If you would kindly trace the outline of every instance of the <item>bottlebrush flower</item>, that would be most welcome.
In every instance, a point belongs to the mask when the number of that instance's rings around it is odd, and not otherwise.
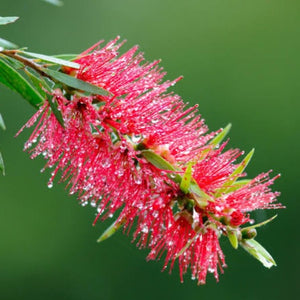
[[[147,259],[151,259],[161,258],[162,252],[166,251],[166,255],[164,269],[170,262],[170,271],[172,270],[174,262],[178,258],[181,282],[184,275],[190,266],[192,273],[192,278],[197,279],[199,284],[205,284],[207,272],[212,273],[218,281],[218,269],[222,272],[226,265],[224,256],[218,241],[221,234],[229,235],[233,229],[236,234],[240,234],[240,226],[251,221],[250,217],[248,213],[256,209],[275,208],[282,208],[281,204],[273,204],[279,194],[278,192],[272,192],[269,187],[277,177],[270,179],[268,173],[264,173],[235,190],[231,175],[244,163],[234,164],[235,160],[242,154],[239,150],[230,150],[223,153],[226,142],[219,149],[211,150],[202,156],[194,166],[193,177],[201,189],[211,194],[212,200],[205,206],[200,206],[192,199],[193,195],[181,195],[180,203],[181,207],[172,220],[164,233],[150,245],[151,251]],[[234,181],[239,177],[243,177],[246,175],[241,173],[235,176]],[[150,241],[156,238],[151,237]],[[235,236],[237,239],[242,237]]]
[[[160,146],[166,148],[176,161],[186,162],[199,153],[204,145],[213,137],[215,133],[204,135],[208,129],[204,122],[197,113],[197,105],[188,109],[179,96],[171,93],[166,93],[167,89],[175,84],[181,77],[171,81],[161,82],[165,74],[157,65],[159,61],[141,64],[144,60],[141,53],[136,54],[137,48],[136,46],[118,58],[118,50],[122,44],[116,44],[119,38],[98,49],[99,43],[81,54],[74,62],[80,63],[81,68],[77,71],[68,68],[66,71],[73,74],[80,79],[104,88],[115,96],[99,96],[99,100],[105,103],[101,110],[103,118],[123,135],[142,135],[145,144],[151,148],[151,144],[156,149]]]
[[[224,256],[219,244],[217,228],[209,227],[205,227],[202,218],[199,218],[197,224],[197,231],[192,226],[193,223],[192,216],[185,212],[181,212],[176,215],[173,223],[161,237],[159,241],[155,244],[147,258],[151,260],[161,256],[163,251],[167,252],[165,260],[164,269],[165,269],[170,261],[170,271],[172,270],[175,260],[178,258],[179,267],[181,282],[183,282],[183,276],[187,271],[189,266],[191,267],[192,279],[197,279],[199,284],[205,284],[207,272],[213,273],[216,279],[218,280],[218,267],[223,273],[223,268],[225,264]],[[188,247],[185,246],[190,243]]]
[[[197,106],[188,108],[178,95],[166,91],[181,78],[170,81],[162,81],[165,74],[158,65],[159,61],[144,63],[143,55],[134,47],[120,57],[118,51],[122,43],[117,44],[118,38],[101,48],[99,43],[84,52],[73,61],[80,65],[78,70],[63,66],[62,71],[76,78],[105,89],[110,93],[106,95],[86,94],[79,90],[73,92],[64,86],[51,92],[43,105],[24,127],[30,127],[37,124],[24,148],[30,151],[32,159],[41,154],[47,159],[46,167],[53,168],[48,186],[52,186],[54,178],[60,173],[60,181],[66,181],[71,195],[76,192],[82,205],[90,204],[98,209],[95,223],[101,215],[105,218],[112,217],[118,211],[118,216],[113,224],[99,240],[105,239],[121,226],[129,232],[134,224],[137,224],[132,237],[140,248],[150,248],[149,260],[158,259],[166,252],[164,270],[170,263],[170,271],[178,258],[181,281],[190,266],[192,276],[201,284],[205,283],[207,272],[212,273],[218,281],[218,270],[223,271],[226,262],[218,241],[221,235],[227,236],[235,249],[239,244],[266,265],[275,264],[269,254],[253,240],[253,229],[261,224],[244,228],[240,226],[250,221],[250,212],[256,209],[281,208],[281,204],[273,204],[279,193],[271,191],[270,186],[276,177],[270,180],[269,173],[264,173],[251,180],[243,180],[244,170],[252,155],[248,155],[240,164],[235,161],[243,154],[239,149],[224,151],[227,141],[219,146],[227,130],[210,133],[197,111]],[[62,119],[57,118],[58,111]]]

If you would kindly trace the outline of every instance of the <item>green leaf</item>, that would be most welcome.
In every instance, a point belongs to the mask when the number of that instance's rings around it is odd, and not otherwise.
[[[142,150],[141,153],[147,160],[148,161],[156,167],[162,170],[174,171],[173,172],[175,173],[172,173],[168,174],[168,177],[175,182],[179,184],[183,183],[182,182],[182,177],[177,173],[175,172],[184,172],[180,169],[175,167],[159,155],[154,152],[153,151],[148,149],[149,150]],[[207,201],[211,201],[212,202],[214,201],[210,196],[200,189],[200,188],[193,178],[191,177],[190,185],[189,188],[189,192],[193,193],[195,197],[194,201],[195,200],[199,206],[203,207],[207,205]]]
[[[189,191],[190,185],[191,184],[192,172],[192,165],[193,164],[189,163],[183,176],[181,181],[180,186],[181,191],[183,191],[186,195]]]
[[[92,94],[107,96],[111,94],[107,91],[97,86],[84,81],[68,75],[63,73],[48,69],[43,68],[42,70],[47,74],[56,80],[61,82],[68,86],[69,86],[76,89],[81,90],[88,92]]]
[[[207,201],[214,202],[214,199],[210,197],[210,196],[200,189],[200,188],[197,183],[193,180],[192,181],[190,187],[190,191],[196,196],[195,201],[200,205],[198,206],[204,207],[208,204]]]
[[[56,55],[53,55],[53,57],[60,59],[69,61],[78,58],[79,55],[77,54],[60,54]]]
[[[3,177],[5,174],[5,168],[3,158],[1,152],[0,153],[0,172],[1,170]]]
[[[47,95],[48,94],[44,91],[46,90],[50,92],[51,90],[51,89],[44,79],[43,77],[39,76],[39,77],[34,74],[30,70],[26,69],[23,70],[30,79],[32,83],[37,90],[44,99]]]
[[[2,51],[4,49],[17,49],[18,47],[17,45],[11,42],[4,39],[0,38],[0,51]]]
[[[13,58],[0,53],[1,58],[6,62],[12,67],[15,69],[21,69],[25,68],[25,65],[17,60]]]
[[[65,128],[64,123],[64,121],[61,113],[58,109],[58,105],[56,101],[53,102],[53,97],[51,95],[47,94],[48,102],[51,108],[51,109],[57,120],[63,128]]]
[[[222,188],[218,189],[218,191],[216,195],[217,197],[223,193],[228,193],[236,190],[240,188],[251,181],[252,180],[243,180],[237,181],[238,177],[238,175],[242,174],[245,169],[250,161],[254,153],[254,149],[252,149],[244,159],[233,172],[230,176],[228,180],[224,183]]]
[[[265,248],[262,247],[258,242],[253,239],[248,239],[250,240],[243,240],[240,244],[245,250],[262,263],[265,267],[270,268],[274,265],[275,267],[276,265],[276,263],[272,257]]]
[[[253,226],[250,226],[242,228],[243,229],[252,229],[263,226],[272,221],[278,216],[276,215],[274,215],[274,216],[260,223],[252,225]]]
[[[124,221],[116,220],[115,222],[108,227],[98,239],[97,242],[101,242],[107,239],[113,235],[117,230],[121,228],[124,223]]]
[[[4,163],[1,152],[0,153],[0,171],[1,171],[4,176],[5,174],[5,170]],[[4,121],[1,114],[0,115],[0,129],[1,127],[4,131],[6,129]]]
[[[159,155],[154,152],[154,151],[148,149],[146,150],[142,150],[141,153],[144,158],[146,158],[146,160],[156,167],[162,170],[172,171],[176,173],[174,173],[168,174],[168,177],[175,182],[179,184],[181,183],[182,179],[182,177],[178,174],[175,172],[181,171],[180,169],[176,168],[171,164]]]
[[[251,179],[245,179],[237,181],[233,183],[232,183],[230,187],[226,188],[226,193],[232,192],[239,189],[250,182],[251,182]]]
[[[244,159],[235,170],[232,174],[231,176],[235,176],[243,173],[243,172],[247,166],[251,159],[254,153],[255,149],[253,148]],[[237,180],[232,181],[234,182]]]
[[[215,138],[209,143],[215,147],[220,144],[229,132],[232,126],[230,123],[216,136],[215,137]]]
[[[19,19],[20,18],[15,16],[11,16],[9,17],[0,17],[0,25],[4,25],[15,22],[15,21]]]
[[[45,2],[46,2],[55,6],[59,6],[57,7],[63,6],[63,2],[59,0],[41,0]]]
[[[1,113],[0,114],[0,128],[4,130],[6,130],[6,127],[3,119]]]
[[[79,69],[80,68],[80,64],[66,60],[58,58],[54,56],[50,56],[42,54],[35,53],[22,51],[18,53],[20,53],[33,57],[39,59],[43,61],[50,62],[56,64],[65,66],[70,67],[75,69]]]
[[[0,82],[17,92],[24,98],[32,105],[37,108],[44,100],[43,98],[30,84],[21,74],[8,64],[2,60],[0,58]]]
[[[227,236],[233,248],[236,249],[238,248],[238,241],[237,232],[235,230],[231,230],[231,229],[227,227]]]
[[[175,167],[159,155],[154,152],[151,150],[142,150],[141,153],[148,161],[156,167],[162,170],[176,171]],[[181,182],[181,178],[180,176],[180,180]]]

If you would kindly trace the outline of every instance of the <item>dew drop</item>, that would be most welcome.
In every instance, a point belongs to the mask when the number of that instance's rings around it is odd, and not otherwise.
[[[216,211],[220,212],[221,211],[221,207],[217,206],[215,206]]]
[[[145,225],[144,225],[141,230],[142,233],[148,233],[149,231],[148,227]]]
[[[124,170],[122,169],[118,169],[120,170],[115,171],[115,175],[119,176],[117,177],[122,177],[124,174]]]
[[[142,137],[141,135],[133,135],[132,138],[133,143],[139,143],[141,141]]]
[[[102,167],[105,168],[109,168],[111,165],[110,159],[108,158],[104,159],[103,159],[101,163]]]
[[[140,185],[142,183],[142,179],[138,177],[139,178],[135,178],[134,180],[136,184]]]

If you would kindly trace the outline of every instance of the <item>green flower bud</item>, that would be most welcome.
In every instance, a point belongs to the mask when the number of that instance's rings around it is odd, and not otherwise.
[[[248,229],[249,228],[246,228],[241,231],[242,235],[242,240],[251,239],[255,238],[257,234],[257,233],[256,229],[252,228]]]

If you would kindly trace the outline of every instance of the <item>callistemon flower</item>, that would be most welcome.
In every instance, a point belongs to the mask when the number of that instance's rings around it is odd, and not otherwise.
[[[224,256],[219,244],[219,238],[221,234],[230,235],[232,230],[238,235],[244,230],[239,227],[248,222],[252,222],[248,213],[256,209],[275,208],[282,208],[281,204],[273,204],[279,194],[278,192],[272,192],[269,187],[277,177],[270,179],[268,173],[264,173],[249,182],[236,181],[238,177],[245,177],[244,173],[231,176],[239,167],[243,166],[243,162],[239,164],[234,164],[235,160],[242,154],[239,150],[230,150],[222,153],[225,144],[216,150],[205,151],[202,157],[194,165],[192,174],[195,181],[201,189],[210,194],[211,200],[205,205],[198,204],[192,193],[178,196],[179,209],[173,219],[169,220],[169,225],[164,233],[150,238],[150,245],[151,251],[147,259],[159,259],[165,250],[166,253],[164,269],[170,262],[170,270],[172,270],[174,262],[178,258],[181,281],[183,281],[183,276],[190,266],[193,279],[197,279],[199,284],[205,284],[207,272],[212,273],[218,281],[218,268],[222,273],[226,265]],[[237,235],[237,239],[242,237]]]
[[[78,192],[82,205],[86,205],[90,199],[91,205],[98,207],[98,212],[102,213],[107,207],[109,215],[113,214],[117,209],[124,205],[122,218],[127,217],[131,220],[135,217],[137,210],[144,206],[147,199],[154,196],[153,189],[156,195],[160,194],[170,203],[170,193],[174,196],[177,189],[174,182],[165,175],[162,175],[160,170],[141,157],[136,156],[138,152],[134,150],[133,145],[124,138],[114,141],[112,135],[116,134],[108,127],[101,127],[107,125],[101,117],[97,109],[92,105],[93,97],[75,97],[71,102],[63,97],[59,91],[54,91],[52,101],[56,101],[64,121],[63,129],[53,114],[49,114],[50,108],[48,100],[27,124],[29,126],[40,117],[37,127],[25,145],[25,149],[31,147],[33,143],[37,142],[35,148],[30,150],[32,159],[41,154],[48,160],[46,166],[55,168],[47,186],[52,187],[53,180],[59,170],[61,174],[61,180],[68,180],[71,194]]]
[[[118,58],[118,50],[122,44],[116,44],[119,38],[117,38],[102,48],[98,48],[99,43],[81,54],[79,59],[74,60],[82,67],[78,70],[66,69],[66,71],[73,74],[80,79],[104,88],[113,94],[113,96],[99,96],[99,100],[105,103],[102,109],[103,117],[107,118],[106,122],[116,128],[123,135],[141,135],[149,148],[157,149],[161,147],[166,148],[166,152],[177,161],[188,161],[198,153],[208,140],[213,137],[214,133],[203,136],[208,130],[203,121],[197,113],[197,105],[189,109],[177,94],[165,93],[169,87],[174,85],[181,77],[171,81],[161,82],[165,73],[157,65],[159,61],[143,64],[143,57],[141,53],[136,54],[138,48],[134,47]]]
[[[218,267],[223,272],[223,268],[225,264],[224,256],[219,244],[218,233],[215,225],[206,226],[204,225],[201,213],[197,214],[198,219],[193,221],[193,216],[186,211],[183,211],[175,215],[173,223],[166,231],[159,241],[153,246],[148,258],[149,259],[155,259],[161,256],[163,251],[167,252],[165,260],[164,269],[166,268],[169,262],[171,263],[170,270],[171,271],[175,261],[178,257],[179,268],[181,281],[183,282],[183,274],[187,272],[189,266],[191,267],[192,279],[197,279],[199,284],[204,284],[206,281],[206,276],[208,271],[215,274],[214,275],[218,281]],[[193,225],[197,227],[196,229]]]
[[[117,44],[118,38],[101,48],[99,43],[82,53],[73,61],[80,65],[79,70],[64,66],[60,71],[108,91],[107,95],[85,94],[80,90],[74,92],[64,86],[48,93],[48,97],[38,111],[24,127],[32,127],[36,122],[36,127],[25,145],[25,149],[30,151],[32,159],[42,154],[47,161],[45,168],[53,168],[48,186],[52,187],[54,178],[60,175],[60,181],[66,181],[70,194],[77,193],[81,205],[89,204],[97,208],[95,223],[101,215],[104,218],[116,216],[112,226],[99,240],[105,239],[121,226],[129,232],[134,224],[133,238],[139,247],[151,249],[147,259],[159,259],[166,251],[164,270],[170,262],[170,271],[178,258],[181,281],[189,267],[193,277],[200,284],[205,283],[207,272],[212,273],[218,281],[218,269],[222,272],[225,265],[224,256],[219,244],[220,235],[228,236],[232,245],[236,248],[239,242],[246,250],[251,246],[246,240],[254,238],[253,227],[243,228],[239,226],[251,221],[249,213],[255,209],[272,208],[280,208],[280,204],[274,204],[278,193],[270,191],[270,186],[276,178],[270,179],[268,173],[264,173],[252,180],[244,180],[244,169],[249,160],[249,155],[240,163],[235,162],[243,153],[239,150],[224,150],[227,142],[219,145],[226,130],[207,134],[208,129],[197,112],[197,106],[188,107],[179,96],[167,91],[169,87],[175,84],[180,78],[170,81],[163,81],[164,73],[158,65],[158,61],[151,63],[144,62],[143,55],[134,47],[119,57],[118,51],[122,43]]]

